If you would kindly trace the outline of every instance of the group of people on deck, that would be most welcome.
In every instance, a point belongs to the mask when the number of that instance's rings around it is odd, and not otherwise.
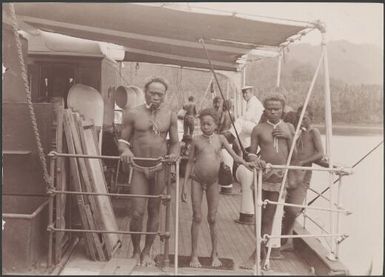
[[[287,110],[285,97],[278,93],[272,93],[265,98],[262,103],[254,96],[252,87],[246,87],[242,90],[243,98],[247,102],[245,114],[234,121],[234,128],[231,123],[234,118],[226,109],[231,110],[230,102],[221,103],[222,98],[215,98],[213,107],[204,109],[197,114],[193,96],[189,98],[189,103],[185,105],[184,133],[191,136],[194,130],[194,118],[198,116],[200,124],[201,134],[192,137],[182,189],[182,200],[187,201],[186,187],[191,183],[191,199],[193,214],[191,229],[191,267],[200,267],[197,250],[200,225],[203,219],[201,208],[202,199],[205,191],[208,209],[207,220],[209,224],[212,245],[211,264],[214,268],[221,266],[217,247],[216,214],[220,199],[218,177],[222,156],[222,149],[226,150],[240,167],[246,168],[251,177],[253,168],[263,169],[262,188],[262,199],[277,201],[285,170],[268,169],[267,164],[286,165],[294,137],[295,129],[302,107],[296,112],[283,113]],[[162,105],[168,88],[168,82],[161,77],[153,77],[146,82],[144,89],[146,103],[132,109],[124,114],[122,131],[119,146],[122,161],[130,164],[134,168],[131,184],[131,194],[161,194],[166,186],[167,172],[161,161],[152,162],[133,160],[134,157],[155,159],[162,156],[174,161],[179,158],[180,150],[177,127],[177,115]],[[304,114],[299,138],[294,148],[291,165],[309,166],[323,158],[323,148],[319,131],[311,126],[312,113],[308,106]],[[130,230],[136,232],[142,231],[142,222],[145,211],[148,211],[147,232],[158,232],[159,220],[160,198],[144,199],[146,198],[133,198],[133,209]],[[311,177],[311,171],[299,170],[290,170],[288,181],[285,185],[287,202],[301,205],[304,201]],[[144,248],[140,250],[140,234],[132,234],[133,258],[137,259],[138,265],[149,266],[155,264],[150,254],[155,235],[146,235]],[[262,208],[262,235],[271,233],[276,205],[268,204]],[[285,207],[281,234],[290,234],[296,218],[301,210],[295,207]],[[255,251],[243,266],[251,269],[255,262]],[[272,258],[280,258],[280,248],[275,248],[271,255]],[[266,243],[262,248],[262,258],[266,256]],[[282,243],[287,249],[290,243],[282,239]]]

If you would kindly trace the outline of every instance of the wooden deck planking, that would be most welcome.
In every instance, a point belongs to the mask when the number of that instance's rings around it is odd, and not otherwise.
[[[239,226],[234,222],[233,213],[227,212],[233,210],[231,201],[225,201],[228,200],[224,198],[230,197],[234,196],[221,196],[221,200],[219,205],[218,222],[218,226],[222,226],[221,228],[223,231],[223,235],[225,238],[223,246],[228,244],[229,248],[226,252],[226,246],[223,250],[223,255],[226,257],[232,258],[238,262],[242,261],[245,255],[249,255],[251,253],[252,249],[245,239],[237,241],[233,240],[233,234],[240,232],[240,228],[244,227],[246,226]],[[222,221],[225,224],[221,224]],[[225,253],[230,252],[231,253]]]
[[[218,249],[220,257],[233,259],[236,265],[247,259],[254,249],[254,230],[252,225],[244,225],[235,223],[233,220],[239,217],[239,209],[241,198],[241,194],[225,195],[220,194],[221,198],[219,204],[217,218],[218,242]],[[179,221],[179,245],[178,249],[179,255],[188,256],[191,251],[191,236],[190,232],[192,216],[191,199],[189,198],[187,203],[180,202]],[[305,275],[309,274],[308,265],[299,259],[295,253],[289,252],[283,252],[285,259],[281,260],[270,260],[271,269],[276,272],[285,272]],[[199,256],[209,256],[211,252],[211,242],[208,223],[207,222],[207,207],[205,195],[203,195],[202,204],[202,208],[203,220],[201,225],[200,236],[198,247]],[[119,226],[119,230],[129,230],[130,212],[128,203],[125,209],[118,206],[114,200],[114,208]],[[132,254],[131,236],[126,235],[122,237],[122,246],[117,252],[115,257],[122,258],[129,258]],[[152,255],[163,254],[163,245],[158,236],[153,245]],[[174,254],[174,229],[175,220],[172,216],[171,223],[170,254]],[[173,216],[175,213],[175,193],[173,189],[172,194],[171,211]],[[165,208],[162,204],[161,211],[161,219],[164,220]],[[145,217],[144,222],[144,231],[147,220]],[[164,224],[161,224],[161,230],[164,230]],[[142,236],[142,246],[144,243],[144,236]]]

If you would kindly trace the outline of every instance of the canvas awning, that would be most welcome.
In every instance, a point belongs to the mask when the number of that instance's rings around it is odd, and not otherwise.
[[[171,64],[187,67],[209,68],[205,53],[199,40],[204,39],[207,48],[214,67],[221,70],[236,71],[239,65],[237,61],[251,50],[266,47],[277,47],[290,37],[313,27],[309,24],[294,22],[281,23],[247,19],[239,16],[198,13],[191,11],[184,11],[166,7],[159,4],[107,3],[14,3],[15,9],[18,19],[39,29],[85,39],[113,43],[126,47],[124,61],[130,61]]]
[[[98,57],[107,57],[112,60],[124,60],[125,51],[124,47],[108,43],[93,41],[55,33],[47,32],[39,30],[32,33],[22,30],[18,32],[28,40],[28,53],[38,55],[54,55],[75,56]]]

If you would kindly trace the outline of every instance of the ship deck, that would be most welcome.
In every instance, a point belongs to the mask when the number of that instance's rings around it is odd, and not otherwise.
[[[232,275],[236,274],[249,275],[253,274],[253,270],[245,270],[239,269],[239,265],[246,260],[255,247],[254,231],[252,225],[246,225],[235,223],[235,219],[239,218],[239,210],[241,198],[239,185],[235,185],[231,195],[220,195],[220,199],[217,216],[218,250],[220,257],[232,260],[234,265],[232,270],[227,269],[201,268],[200,269],[190,268],[180,263],[178,270],[180,274],[189,274]],[[92,261],[86,255],[82,239],[61,272],[62,275],[97,275],[103,272],[106,273],[107,262]],[[301,275],[310,275],[310,266],[294,252],[282,252],[284,259],[278,260],[271,260],[271,272],[280,274]],[[189,198],[189,203],[180,203],[179,220],[179,244],[178,251],[179,257],[189,255],[191,251],[191,238],[190,231],[192,215],[191,201]],[[113,199],[113,206],[120,230],[128,230],[131,216],[131,201],[126,198]],[[209,257],[211,249],[211,242],[207,220],[202,221],[198,247],[198,253],[199,257]],[[122,245],[116,252],[114,256],[114,260],[125,261],[127,258],[127,264],[132,254],[132,246],[129,234],[122,236]],[[131,269],[131,274],[135,275],[146,274],[173,274],[173,267],[161,269],[158,267],[145,268],[140,266],[136,266]],[[158,236],[154,242],[152,252],[152,258],[163,253],[163,245]],[[170,255],[174,253],[174,240],[175,236],[174,227],[174,216],[171,222]],[[175,215],[175,191],[173,187],[172,192],[172,215]],[[203,201],[202,208],[203,215],[207,214],[207,206],[206,201]],[[161,215],[164,219],[165,208],[162,204],[161,211]],[[164,221],[161,221],[161,230],[164,230]],[[145,240],[142,236],[142,246]],[[143,223],[146,224],[146,217]]]

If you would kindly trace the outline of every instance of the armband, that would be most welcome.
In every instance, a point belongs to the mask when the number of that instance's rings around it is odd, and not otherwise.
[[[127,141],[123,139],[118,139],[118,142],[124,143],[125,144],[129,146],[127,147],[131,147],[131,144]]]

